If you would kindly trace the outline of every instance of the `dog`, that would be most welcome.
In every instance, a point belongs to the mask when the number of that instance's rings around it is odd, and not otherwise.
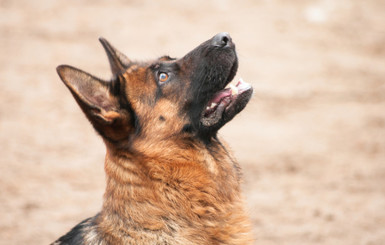
[[[240,188],[241,174],[240,167],[227,147],[218,137],[217,131],[245,108],[252,95],[253,88],[242,80],[233,85],[227,86],[235,76],[238,68],[238,60],[234,43],[228,33],[219,33],[179,59],[164,56],[149,62],[133,62],[103,38],[99,39],[107,54],[113,76],[112,80],[105,81],[76,68],[66,65],[57,66],[57,71],[61,79],[68,88],[86,116],[106,145],[105,169],[106,175],[106,187],[102,209],[98,214],[81,222],[65,235],[51,244],[60,245],[69,244],[74,245],[91,244],[95,245],[124,244],[243,244],[252,244],[251,225],[245,211]]]

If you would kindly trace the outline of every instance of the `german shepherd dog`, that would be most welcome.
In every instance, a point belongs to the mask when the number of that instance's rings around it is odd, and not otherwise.
[[[164,56],[149,62],[133,62],[102,38],[100,40],[108,56],[113,76],[111,81],[104,81],[74,67],[62,65],[57,68],[58,74],[106,145],[105,169],[106,175],[106,187],[102,210],[93,217],[86,219],[52,244],[69,244],[73,245],[90,244],[100,245],[115,244],[248,244],[252,243],[250,223],[244,211],[240,187],[240,167],[223,142],[218,139],[217,132],[246,106],[252,94],[252,87],[243,81],[226,87],[235,76],[238,66],[238,60],[233,42],[228,33],[219,33],[179,59]]]

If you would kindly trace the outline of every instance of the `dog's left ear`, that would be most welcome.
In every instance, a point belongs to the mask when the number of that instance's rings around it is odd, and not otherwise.
[[[128,134],[129,129],[127,128],[130,122],[130,115],[128,112],[121,108],[117,96],[112,93],[114,87],[116,88],[120,84],[114,84],[114,82],[107,82],[97,78],[83,71],[73,67],[65,65],[57,66],[57,72],[62,80],[69,89],[80,106],[97,131],[103,136],[107,136],[111,138],[117,138],[114,136]]]

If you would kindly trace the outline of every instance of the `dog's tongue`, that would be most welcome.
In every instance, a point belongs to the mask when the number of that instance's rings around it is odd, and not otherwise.
[[[228,85],[230,86],[216,93],[210,101],[211,105],[213,103],[217,104],[225,97],[229,97],[232,95],[236,95],[241,92],[248,89],[250,86],[248,83],[244,82],[242,78],[240,78],[240,80],[236,83],[236,87],[232,84]]]
[[[243,94],[248,91],[252,90],[251,86],[247,83],[241,79],[235,84],[237,85],[231,84],[226,88],[215,93],[211,99],[206,106],[205,110],[202,112],[202,116],[201,121],[205,126],[212,125],[218,122],[222,117],[224,112],[230,108],[234,108],[234,103],[237,103],[238,100],[244,98]],[[236,108],[232,111],[237,110]]]
[[[250,88],[250,85],[246,83],[241,79],[236,83],[236,87],[235,85],[231,84],[226,88],[214,94],[212,98],[208,103],[205,110],[204,114],[205,116],[209,115],[215,111],[220,103],[227,105],[233,100],[237,98],[237,96]]]
[[[215,103],[217,104],[223,99],[221,98],[227,97],[231,95],[231,90],[230,88],[226,88],[226,89],[220,91],[216,93],[212,99],[210,101],[211,103]]]

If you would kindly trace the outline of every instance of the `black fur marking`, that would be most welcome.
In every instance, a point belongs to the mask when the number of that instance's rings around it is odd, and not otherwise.
[[[129,112],[133,119],[134,125],[133,125],[135,129],[136,135],[139,135],[141,131],[141,125],[138,117],[135,112],[132,108],[131,104],[127,98],[126,93],[126,83],[124,82],[124,78],[121,76],[119,76],[118,75],[117,80],[119,80],[120,88],[120,96],[118,96],[120,101],[121,106]]]
[[[84,237],[90,230],[91,229],[95,227],[96,223],[95,224],[95,219],[98,215],[97,216],[89,218],[83,221],[77,225],[70,231],[65,235],[61,237],[53,243],[50,245],[82,245],[86,244],[84,238]]]
[[[208,142],[211,138],[215,136],[217,132],[228,120],[223,120],[223,119],[214,125],[207,127],[202,124],[200,120],[203,112],[207,104],[214,94],[225,87],[235,76],[238,66],[238,59],[235,50],[234,44],[224,47],[219,47],[211,45],[211,41],[209,40],[192,51],[182,58],[182,63],[186,62],[192,68],[194,72],[190,73],[189,78],[191,82],[189,90],[191,91],[191,103],[186,106],[194,129],[198,134],[198,135],[204,142]]]
[[[185,124],[182,129],[182,132],[187,133],[192,133],[193,132],[193,128],[191,124]]]

